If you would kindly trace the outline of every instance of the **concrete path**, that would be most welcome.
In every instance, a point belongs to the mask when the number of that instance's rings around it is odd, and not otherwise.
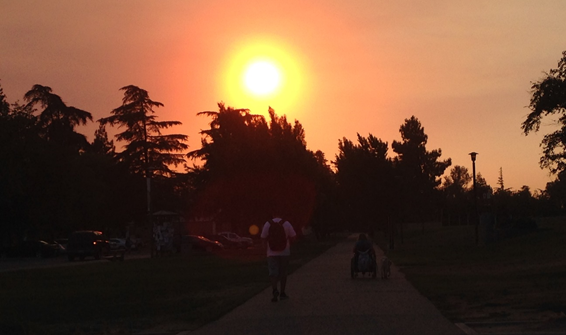
[[[337,245],[299,269],[288,278],[287,293],[291,299],[271,303],[271,288],[267,289],[220,319],[189,334],[274,334],[354,334],[358,335],[369,334],[385,335],[390,334],[465,334],[462,330],[442,316],[440,312],[408,282],[395,266],[392,266],[392,274],[388,280],[374,279],[367,277],[350,278],[350,266],[351,250],[356,238],[353,236],[348,240]],[[377,250],[380,260],[382,251]]]

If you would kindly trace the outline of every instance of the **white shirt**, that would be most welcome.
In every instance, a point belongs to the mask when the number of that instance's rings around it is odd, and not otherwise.
[[[281,251],[274,251],[270,249],[269,244],[267,242],[267,256],[290,256],[290,245],[289,238],[295,237],[296,233],[292,226],[288,221],[284,221],[282,225],[285,231],[287,238],[287,244],[285,249]],[[263,239],[267,239],[269,232],[270,224],[268,220],[264,225],[262,230],[261,237]],[[273,221],[276,222],[280,222],[283,220],[280,218],[274,218]]]

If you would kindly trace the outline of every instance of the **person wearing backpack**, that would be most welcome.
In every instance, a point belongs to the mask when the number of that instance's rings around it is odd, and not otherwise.
[[[361,253],[368,252],[370,256],[372,261],[375,261],[376,257],[372,242],[367,239],[367,235],[363,233],[361,233],[353,248],[354,256],[352,260],[354,265],[354,267],[357,271],[358,267],[358,260]]]
[[[269,275],[272,287],[272,292],[273,296],[271,302],[277,302],[280,298],[281,300],[289,298],[286,293],[287,271],[290,255],[290,242],[296,238],[296,233],[291,224],[287,221],[276,215],[274,218],[269,220],[264,224],[261,235],[262,240],[267,249],[267,256]],[[280,290],[278,290],[278,282],[280,285]]]

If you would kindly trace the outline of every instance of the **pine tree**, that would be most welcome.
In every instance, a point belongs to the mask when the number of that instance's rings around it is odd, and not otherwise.
[[[505,191],[503,176],[502,171],[502,167],[500,167],[498,180],[497,184],[499,185],[499,191]]]
[[[163,135],[160,130],[182,124],[178,121],[156,121],[154,108],[164,106],[159,102],[151,100],[147,91],[132,85],[120,88],[124,91],[123,104],[111,112],[111,116],[99,120],[101,126],[108,124],[126,127],[125,131],[116,135],[117,140],[126,142],[125,150],[118,154],[118,158],[127,163],[132,171],[137,174],[143,174],[147,177],[154,174],[167,176],[173,174],[170,165],[176,166],[184,162],[184,154],[180,153],[189,147],[185,142],[188,136],[180,134]]]

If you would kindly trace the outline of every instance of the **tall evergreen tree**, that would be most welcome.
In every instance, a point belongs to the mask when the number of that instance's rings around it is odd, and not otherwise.
[[[504,192],[506,190],[504,186],[504,182],[502,170],[502,167],[500,167],[499,172],[498,180],[497,184],[499,185],[498,191]]]
[[[71,106],[67,106],[59,96],[53,93],[51,88],[37,84],[23,96],[29,107],[39,106],[42,110],[38,118],[38,124],[42,130],[42,135],[48,140],[67,146],[72,146],[78,149],[84,150],[89,146],[85,136],[75,131],[75,128],[80,125],[85,125],[89,120],[92,121],[92,115],[88,112]]]
[[[408,213],[416,212],[420,220],[424,219],[423,215],[430,213],[430,209],[434,208],[433,202],[437,188],[441,182],[440,178],[444,172],[451,164],[451,158],[440,162],[441,149],[427,151],[426,146],[429,136],[425,134],[424,129],[417,117],[413,116],[409,119],[406,119],[404,124],[400,128],[402,141],[393,141],[392,146],[394,152],[398,155],[394,161],[397,172],[402,181],[404,201]]]
[[[108,124],[127,128],[122,132],[117,134],[116,139],[127,143],[124,150],[118,154],[119,158],[128,164],[132,172],[149,176],[153,174],[167,176],[173,173],[171,165],[177,166],[185,161],[182,151],[188,148],[186,135],[178,134],[163,135],[161,129],[166,129],[176,125],[181,125],[180,121],[157,121],[154,108],[164,106],[159,102],[151,100],[147,91],[132,85],[120,88],[124,93],[122,105],[111,111],[111,116],[98,120],[102,126]]]

